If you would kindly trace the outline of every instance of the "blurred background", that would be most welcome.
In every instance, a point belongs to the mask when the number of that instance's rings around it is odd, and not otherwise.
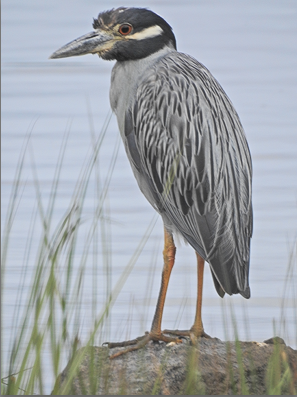
[[[264,341],[276,334],[284,338],[287,344],[296,349],[296,293],[297,281],[296,260],[297,210],[297,4],[295,0],[278,0],[145,1],[53,0],[44,3],[36,0],[3,0],[1,21],[2,113],[1,121],[2,133],[2,234],[9,205],[16,168],[26,137],[31,134],[29,148],[25,155],[16,213],[10,235],[3,288],[2,337],[2,351],[5,365],[10,352],[12,336],[19,322],[13,320],[16,305],[23,311],[18,298],[20,287],[24,296],[31,289],[32,271],[38,249],[42,225],[38,219],[32,229],[32,215],[36,209],[36,196],[47,206],[60,150],[65,132],[69,133],[52,220],[52,227],[58,224],[65,215],[81,170],[91,153],[93,135],[98,136],[110,111],[109,96],[110,75],[114,62],[106,62],[93,55],[59,60],[48,60],[49,56],[64,44],[92,30],[92,19],[104,10],[124,5],[146,7],[161,15],[172,27],[177,39],[178,50],[192,55],[210,70],[224,88],[238,112],[245,130],[253,160],[253,189],[254,231],[252,241],[250,275],[251,299],[245,300],[240,296],[220,298],[216,293],[208,266],[205,271],[204,286],[203,317],[205,331],[212,336],[225,340],[234,338],[233,311],[240,340]],[[154,211],[139,191],[121,143],[105,203],[105,242],[97,248],[97,263],[93,254],[87,259],[82,297],[80,301],[81,321],[78,327],[78,333],[82,346],[92,327],[95,311],[99,312],[106,301],[106,293],[116,285],[154,216]],[[150,328],[159,290],[162,266],[163,222],[159,219],[110,311],[103,339],[117,341],[141,335]],[[188,245],[178,249],[164,310],[163,327],[187,329],[192,325],[195,311],[196,289],[196,264],[194,252]],[[99,173],[102,180],[108,174],[113,151],[119,135],[115,116],[112,115],[99,157]],[[76,253],[78,263],[83,253],[84,228],[92,222],[97,197],[95,172],[87,191],[82,217],[83,223],[81,236]],[[32,237],[29,252],[27,239],[31,229]],[[25,278],[22,271],[25,256],[27,265]],[[96,308],[93,303],[94,287],[96,291]],[[36,194],[36,178],[40,188]],[[94,265],[97,280],[94,285]],[[102,240],[98,231],[97,241]]]

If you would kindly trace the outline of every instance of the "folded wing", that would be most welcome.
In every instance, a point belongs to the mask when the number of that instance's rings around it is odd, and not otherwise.
[[[159,60],[139,86],[133,106],[126,115],[125,124],[125,146],[131,165],[140,188],[149,201],[161,214],[166,222],[169,222],[210,265],[216,289],[219,295],[239,293],[248,298],[250,294],[248,281],[250,248],[250,240],[252,233],[252,220],[251,187],[252,169],[250,154],[243,129],[235,109],[220,85],[206,68],[194,59],[184,54],[173,53]]]

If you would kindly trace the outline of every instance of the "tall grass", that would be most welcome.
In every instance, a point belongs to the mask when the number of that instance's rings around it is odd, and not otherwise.
[[[52,227],[54,210],[56,203],[70,127],[66,131],[60,151],[47,205],[44,205],[37,169],[31,144],[31,131],[27,136],[18,162],[4,228],[2,243],[2,254],[1,287],[3,299],[5,288],[5,278],[11,234],[19,203],[22,197],[24,161],[27,155],[30,159],[35,191],[36,205],[31,216],[24,258],[21,268],[21,279],[16,298],[12,328],[15,332],[11,334],[10,358],[9,365],[0,366],[8,371],[8,376],[2,375],[1,389],[3,394],[44,394],[45,387],[49,374],[44,371],[44,360],[51,359],[52,378],[56,378],[67,360],[73,358],[80,343],[80,328],[84,317],[81,311],[86,267],[88,260],[92,257],[92,303],[93,325],[86,344],[86,348],[98,341],[98,333],[108,322],[110,310],[132,269],[149,236],[157,218],[153,218],[135,251],[113,289],[111,279],[110,258],[108,244],[110,239],[109,214],[107,195],[109,186],[119,150],[120,138],[117,139],[104,181],[100,179],[99,164],[100,152],[111,116],[110,112],[97,139],[92,126],[91,114],[89,115],[92,138],[92,148],[82,169],[66,212],[56,226]],[[79,233],[84,221],[82,215],[91,176],[95,177],[95,206],[88,229],[84,231],[84,241],[79,264],[74,264],[79,240],[81,239]],[[98,261],[104,269],[105,279],[105,303],[99,311],[96,297],[98,274]],[[34,238],[34,233],[37,223],[42,226],[33,272],[30,260]],[[29,273],[32,275],[29,292],[26,297],[26,285]],[[72,374],[79,365],[80,360],[76,358]],[[70,379],[63,392],[69,391]],[[2,330],[7,325],[2,322]],[[98,257],[99,250],[103,255]]]
[[[60,151],[47,205],[42,201],[42,193],[33,151],[31,147],[31,130],[26,138],[17,167],[3,233],[2,246],[1,294],[5,289],[5,275],[8,263],[8,256],[11,234],[19,203],[22,198],[24,161],[27,155],[30,159],[35,191],[36,205],[30,217],[25,253],[21,269],[21,279],[14,308],[11,339],[9,365],[0,365],[8,371],[2,374],[1,394],[44,394],[49,375],[44,369],[44,360],[51,361],[51,378],[56,379],[67,361],[69,364],[68,377],[61,390],[58,381],[53,389],[60,394],[70,394],[72,381],[84,357],[85,351],[100,340],[100,335],[105,326],[107,337],[110,318],[110,311],[150,235],[157,220],[157,215],[152,220],[114,287],[111,278],[111,254],[108,246],[111,236],[109,223],[110,215],[108,200],[108,190],[118,154],[120,139],[116,141],[106,176],[102,180],[100,174],[100,153],[111,115],[109,114],[98,137],[95,134],[91,115],[89,111],[90,128],[92,140],[92,148],[82,169],[67,209],[57,225],[53,225],[53,216],[61,181],[61,175],[71,124],[67,128]],[[277,344],[269,366],[267,377],[267,393],[281,393],[291,381],[291,374],[287,363],[281,359],[281,353]],[[82,306],[86,267],[92,257],[92,296],[91,307],[93,323],[83,349],[79,349],[80,345],[80,333],[83,319]],[[77,250],[81,239],[80,232],[84,223],[83,210],[91,178],[95,178],[94,210],[88,228],[84,230],[83,247],[79,257],[79,264],[75,263]],[[240,386],[238,390],[233,386],[233,394],[248,394],[252,392],[246,382],[241,351],[235,318],[231,311],[236,342],[237,359],[239,364]],[[296,252],[289,261],[282,305],[281,327],[285,327],[286,292],[292,287],[297,309],[296,287],[290,282],[296,275]],[[197,388],[197,371],[191,363],[198,361],[194,351],[190,354],[185,391],[186,394],[204,393],[203,387]],[[104,268],[105,303],[99,308],[96,293],[99,287],[98,278],[98,266]],[[32,271],[31,256],[37,222],[42,225],[34,267]],[[98,387],[98,376],[91,372],[90,390],[94,395]],[[147,285],[147,295],[151,295],[153,276],[151,272]],[[29,273],[32,276],[29,293],[25,287]],[[158,378],[151,393],[155,394],[159,388]],[[231,383],[234,376],[231,365],[229,366]],[[124,383],[120,392],[125,393]],[[91,349],[91,361],[95,360]],[[297,312],[295,312],[295,321],[297,326]],[[5,325],[2,320],[2,330]]]

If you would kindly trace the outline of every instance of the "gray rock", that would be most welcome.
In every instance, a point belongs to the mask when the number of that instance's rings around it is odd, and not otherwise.
[[[167,345],[163,343],[157,343],[149,342],[145,347],[110,360],[108,356],[123,348],[91,347],[83,348],[77,351],[73,358],[59,376],[52,394],[70,394],[83,395],[87,394],[108,395],[126,394],[131,395],[141,395],[162,394],[166,395],[187,394],[268,394],[295,394],[297,389],[297,351],[286,346],[283,340],[276,338],[269,339],[267,343],[249,342],[223,342],[218,339],[200,339],[196,346],[191,346],[187,337],[181,344]]]

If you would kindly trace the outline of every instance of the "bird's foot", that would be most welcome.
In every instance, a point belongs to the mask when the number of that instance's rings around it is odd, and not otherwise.
[[[127,347],[127,348],[116,353],[111,355],[109,358],[112,359],[129,352],[137,350],[143,347],[150,341],[155,341],[153,342],[161,341],[167,343],[182,343],[181,339],[177,337],[170,337],[163,334],[165,333],[146,332],[145,335],[132,340],[112,343],[108,342],[102,343],[109,348],[122,347]]]
[[[191,342],[194,346],[197,342],[198,338],[204,337],[205,338],[212,339],[210,338],[212,337],[205,333],[203,328],[195,329],[191,328],[190,330],[167,330],[162,331],[163,334],[174,335],[175,335],[181,338],[186,336],[190,337]]]

